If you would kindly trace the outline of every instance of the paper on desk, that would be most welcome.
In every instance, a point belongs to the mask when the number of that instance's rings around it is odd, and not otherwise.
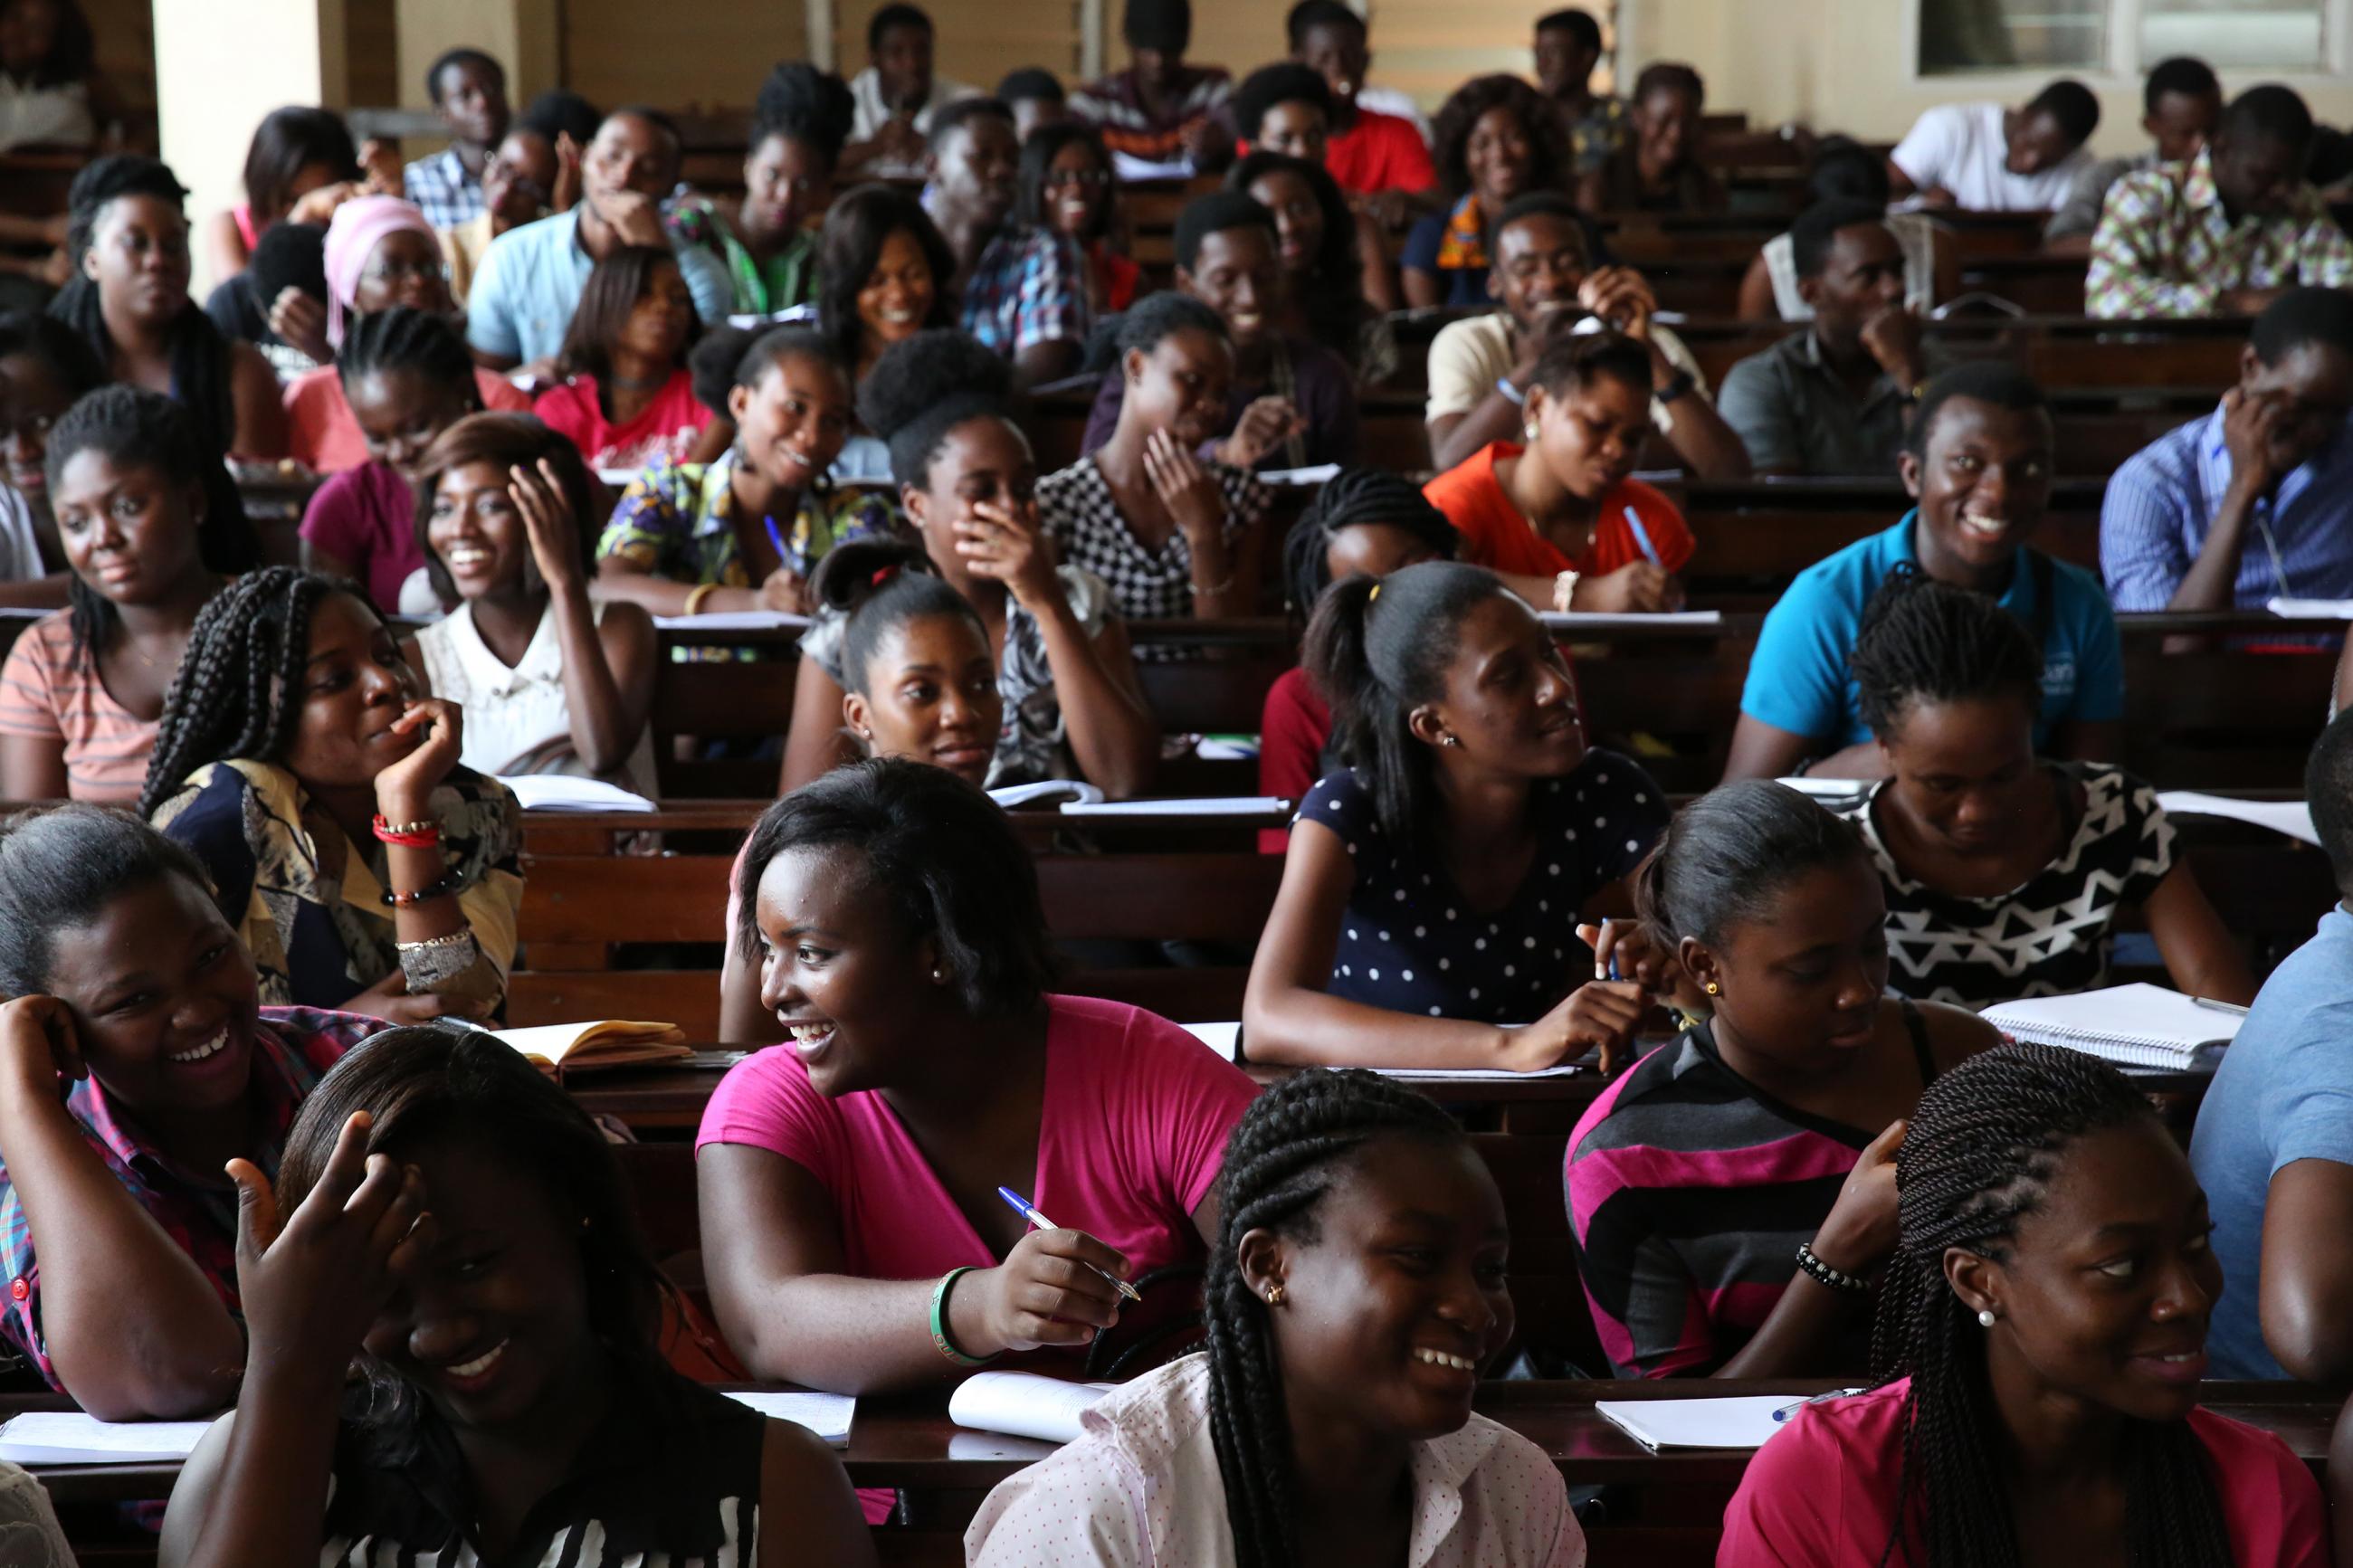
[[[1336,477],[1341,466],[1334,462],[1296,468],[1258,470],[1256,476],[1262,483],[1279,486],[1307,486],[1323,484]]]
[[[1162,161],[1149,160],[1115,149],[1113,154],[1115,176],[1124,183],[1189,179],[1195,172],[1188,157]]]
[[[1060,808],[1063,815],[1102,816],[1202,816],[1269,815],[1288,810],[1293,803],[1283,797],[1265,796],[1142,799],[1113,802],[1066,802]]]
[[[206,1421],[139,1422],[112,1423],[100,1421],[80,1411],[40,1411],[20,1414],[0,1426],[0,1459],[24,1466],[89,1464],[152,1464],[185,1460],[212,1423]]]
[[[1405,1080],[1429,1079],[1512,1080],[1563,1078],[1580,1074],[1589,1069],[1584,1063],[1565,1063],[1544,1068],[1523,1071],[1509,1069],[1408,1068],[1384,1068],[1373,1069],[1384,1076]]]
[[[947,1413],[956,1425],[1052,1442],[1071,1442],[1081,1435],[1081,1418],[1084,1412],[1118,1385],[1109,1383],[1078,1383],[1021,1372],[982,1372],[965,1381],[952,1394]]]
[[[1049,779],[1021,784],[1002,786],[986,792],[1001,807],[1010,810],[1041,802],[1061,800],[1083,803],[1102,801],[1104,797],[1101,788],[1084,781]]]
[[[2319,599],[2274,596],[2267,602],[2266,608],[2273,615],[2284,618],[2353,620],[2353,599]]]
[[[1846,801],[1859,798],[1872,788],[1872,781],[1807,775],[1778,778],[1776,782],[1818,801]]]
[[[2310,845],[2319,844],[2307,801],[2255,801],[2189,791],[2159,792],[2157,802],[2168,814],[2179,816],[2199,816],[2225,818],[2264,827]]]
[[[768,1417],[793,1422],[808,1429],[835,1447],[847,1447],[857,1404],[857,1397],[811,1392],[731,1391],[728,1396]]]
[[[666,616],[654,617],[659,629],[674,630],[685,629],[729,631],[780,629],[804,629],[814,624],[810,616],[766,610],[712,612],[694,616]]]
[[[1542,612],[1538,617],[1548,629],[1562,631],[1595,630],[1634,627],[1687,626],[1721,626],[1722,614],[1716,609],[1662,613]]]
[[[651,813],[657,810],[654,801],[601,780],[562,774],[501,775],[498,781],[506,786],[525,811]]]
[[[1774,1411],[1804,1403],[1804,1396],[1785,1394],[1596,1402],[1595,1411],[1651,1450],[1669,1448],[1753,1448],[1763,1444],[1784,1426],[1773,1419]]]
[[[1186,1024],[1181,1026],[1227,1060],[1235,1060],[1240,1026],[1238,1021]]]

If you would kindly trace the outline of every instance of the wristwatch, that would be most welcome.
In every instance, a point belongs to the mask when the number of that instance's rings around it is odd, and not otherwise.
[[[1693,391],[1696,385],[1696,379],[1686,370],[1679,369],[1666,384],[1654,390],[1653,398],[1661,404],[1672,404]]]

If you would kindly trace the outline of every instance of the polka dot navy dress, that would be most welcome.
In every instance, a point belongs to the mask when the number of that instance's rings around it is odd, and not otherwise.
[[[1662,832],[1670,816],[1661,790],[1635,763],[1613,752],[1594,750],[1570,774],[1537,784],[1531,796],[1540,846],[1525,879],[1504,908],[1484,911],[1472,908],[1443,868],[1424,858],[1414,845],[1392,842],[1377,822],[1371,792],[1351,770],[1332,774],[1309,792],[1293,821],[1321,825],[1337,835],[1352,856],[1356,879],[1345,906],[1327,994],[1388,1010],[1495,1024],[1524,1024],[1543,1016],[1591,975],[1591,952],[1575,936],[1578,910],[1596,891],[1630,872]]]

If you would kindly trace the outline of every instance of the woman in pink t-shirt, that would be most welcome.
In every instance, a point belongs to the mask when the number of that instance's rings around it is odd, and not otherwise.
[[[696,397],[687,360],[701,330],[692,298],[673,255],[664,247],[628,246],[596,262],[586,283],[558,357],[556,367],[566,382],[539,395],[533,410],[547,426],[572,439],[594,470],[638,470],[660,457],[681,461],[716,455],[698,450],[712,412]]]
[[[998,808],[967,781],[923,763],[884,758],[832,771],[771,806],[750,837],[736,940],[761,963],[762,998],[791,1037],[733,1068],[709,1104],[697,1142],[706,1268],[721,1326],[755,1375],[854,1394],[934,1385],[986,1363],[1074,1372],[1096,1337],[1133,1314],[1121,1341],[1193,1300],[1189,1284],[1155,1290],[1155,1270],[1200,1264],[1219,1223],[1212,1191],[1227,1133],[1254,1092],[1249,1079],[1183,1029],[1133,1006],[1046,993],[1050,954],[1033,863]],[[1019,1194],[1068,1229],[1036,1230],[997,1195],[1000,1186]],[[1113,1278],[1141,1283],[1144,1305],[1127,1307]]]
[[[2116,1069],[2085,1053],[2012,1045],[1968,1059],[1923,1092],[1895,1163],[1900,1237],[1883,1285],[1879,1337],[1894,1379],[1865,1395],[1797,1409],[1788,1428],[1759,1449],[1728,1510],[1717,1568],[1869,1568],[1885,1562],[1954,1566],[2045,1563],[2315,1568],[2330,1562],[2326,1513],[2316,1480],[2278,1436],[2198,1408],[2210,1317],[2224,1281],[2211,1247],[2207,1204],[2187,1160],[2143,1096]]]

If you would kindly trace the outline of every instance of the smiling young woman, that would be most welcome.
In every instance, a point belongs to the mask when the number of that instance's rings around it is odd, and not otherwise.
[[[992,1491],[965,1537],[974,1568],[1134,1568],[1167,1562],[1234,1568],[1409,1562],[1443,1568],[1578,1568],[1586,1551],[1557,1468],[1535,1446],[1471,1409],[1479,1373],[1512,1336],[1514,1309],[1504,1280],[1510,1237],[1501,1193],[1462,1131],[1426,1097],[1366,1072],[1308,1070],[1265,1091],[1233,1129],[1219,1184],[1220,1222],[1204,1290],[1208,1348],[1138,1379],[1097,1405],[1081,1438]]]
[[[2208,1327],[2224,1280],[2211,1246],[2207,1204],[2187,1160],[2142,1093],[2113,1067],[2076,1051],[2021,1044],[1959,1064],[1922,1095],[1894,1166],[1898,1235],[1884,1284],[1872,1359],[1883,1383],[1865,1395],[1806,1407],[1752,1459],[1726,1514],[1721,1568],[1762,1568],[1788,1563],[1856,1568],[1903,1561],[1940,1568],[2009,1568],[2023,1563],[2131,1563],[2167,1568],[2316,1568],[2329,1562],[2327,1515],[2318,1484],[2280,1438],[2198,1407]]]
[[[372,1018],[260,1005],[253,962],[216,908],[203,868],[185,850],[123,813],[78,804],[0,820],[0,1268],[12,1282],[0,1335],[86,1410],[109,1421],[182,1417],[210,1412],[234,1394],[244,1361],[229,1188],[213,1173],[232,1155],[272,1165],[302,1099],[340,1055],[378,1026]]]
[[[656,1341],[666,1284],[638,1227],[624,1175],[597,1128],[564,1090],[501,1041],[423,1028],[386,1031],[353,1052],[322,1083],[290,1131],[275,1184],[249,1159],[229,1164],[239,1191],[237,1276],[252,1343],[236,1411],[216,1423],[191,1457],[164,1522],[159,1562],[172,1568],[287,1568],[358,1559],[386,1568],[465,1562],[693,1562],[776,1568],[790,1561],[871,1566],[875,1552],[839,1463],[814,1435],[693,1383],[664,1364]],[[365,1374],[355,1398],[345,1399],[353,1363]]]

